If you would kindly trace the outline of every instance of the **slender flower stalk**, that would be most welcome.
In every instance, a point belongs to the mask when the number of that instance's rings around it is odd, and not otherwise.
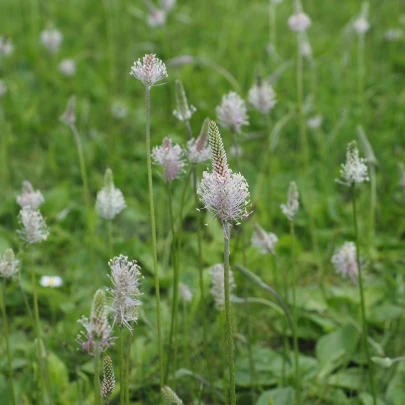
[[[157,253],[156,228],[155,217],[153,194],[153,189],[150,140],[150,91],[152,86],[167,77],[166,67],[163,62],[158,59],[154,54],[144,55],[143,61],[137,60],[131,70],[131,74],[145,85],[146,115],[146,152],[148,176],[148,183],[151,227],[153,255],[153,263],[157,312],[158,349],[159,353],[159,364],[160,386],[163,387],[164,378],[163,365],[163,352],[161,326],[160,301],[159,272],[158,268]]]
[[[296,294],[297,276],[296,272],[295,238],[295,224],[294,220],[299,208],[299,194],[295,182],[291,182],[289,186],[287,204],[282,204],[281,209],[283,213],[288,219],[290,223],[291,252],[292,264],[292,272],[291,276],[292,280],[292,289],[293,323],[294,324],[293,333],[294,360],[295,366],[295,389],[297,397],[297,404],[301,405],[301,381],[299,361],[299,354],[297,330],[298,314],[297,315]]]
[[[209,126],[209,140],[212,156],[212,172],[204,172],[203,177],[198,192],[205,208],[209,210],[211,214],[219,219],[222,225],[224,234],[224,271],[225,305],[227,338],[227,342],[230,391],[230,401],[231,405],[236,405],[234,358],[232,323],[232,315],[230,297],[230,272],[229,265],[230,243],[230,230],[233,221],[238,224],[241,219],[249,215],[248,209],[250,205],[248,185],[244,177],[240,173],[234,174],[228,165],[227,159],[221,136],[217,126],[215,122],[210,121]]]
[[[8,279],[18,274],[20,267],[20,261],[14,257],[14,253],[12,249],[7,249],[4,255],[0,257],[0,277],[5,279],[3,281],[3,286],[1,306],[2,315],[3,323],[3,331],[5,339],[6,345],[6,350],[8,367],[11,396],[12,405],[17,405],[16,395],[14,385],[14,381],[12,363],[11,347],[9,337],[9,330],[7,313],[6,308],[6,283]]]

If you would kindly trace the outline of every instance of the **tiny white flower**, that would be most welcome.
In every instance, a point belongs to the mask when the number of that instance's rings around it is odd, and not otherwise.
[[[353,29],[355,30],[357,34],[362,35],[363,35],[369,30],[370,26],[370,25],[366,18],[362,16],[361,16],[353,21]]]
[[[4,96],[7,93],[8,89],[4,81],[0,79],[0,98]]]
[[[368,169],[366,163],[367,160],[359,157],[359,153],[356,142],[352,140],[349,144],[347,148],[346,158],[346,162],[341,165],[340,173],[343,180],[336,179],[340,183],[348,186],[352,186],[358,184],[369,181],[368,173]]]
[[[3,35],[4,36],[0,36],[0,57],[3,56],[8,56],[12,54],[14,50],[14,46],[10,40],[7,36]]]
[[[179,291],[180,297],[184,300],[182,301],[188,302],[192,301],[193,297],[193,295],[190,289],[187,285],[183,283],[179,283]]]
[[[68,77],[71,77],[75,75],[76,71],[76,62],[72,59],[65,59],[60,62],[58,67],[59,71],[59,72]]]
[[[63,282],[62,278],[58,276],[42,276],[40,279],[40,285],[44,287],[57,288],[61,286],[62,286]]]
[[[296,12],[296,13],[289,17],[288,22],[289,27],[291,31],[299,33],[304,32],[311,26],[311,20],[309,16],[304,12],[301,10]]]
[[[307,126],[311,129],[317,129],[321,127],[323,121],[323,117],[321,115],[318,115],[308,118],[307,122]]]
[[[278,241],[278,237],[273,233],[267,232],[262,228],[256,224],[254,232],[252,236],[251,242],[253,247],[257,248],[262,254],[275,254],[275,247]]]
[[[22,207],[29,206],[33,209],[37,209],[40,205],[44,203],[45,200],[42,194],[39,190],[34,190],[32,184],[28,181],[23,181],[22,188],[22,194],[17,197],[17,203]]]
[[[332,257],[331,261],[334,267],[336,272],[344,277],[350,278],[354,283],[358,283],[358,268],[356,254],[356,245],[352,242],[345,242],[341,247],[337,249]],[[365,261],[362,259],[363,263]],[[363,265],[361,262],[361,266]]]
[[[240,134],[242,126],[250,124],[249,123],[247,112],[246,105],[244,101],[237,93],[233,92],[229,92],[228,94],[223,96],[222,100],[220,105],[216,107],[216,112],[220,125],[225,128],[236,132]]]
[[[41,214],[39,210],[31,208],[30,206],[25,206],[20,210],[19,217],[19,221],[22,227],[21,229],[17,231],[18,234],[26,243],[31,244],[37,243],[47,239],[49,234],[49,230],[44,219]]]
[[[0,277],[7,278],[9,278],[17,274],[20,268],[20,261],[16,258],[12,249],[6,249],[6,250],[3,256],[0,256]]]
[[[128,116],[128,109],[126,105],[122,102],[118,101],[116,101],[112,103],[111,108],[111,112],[114,118],[121,120]]]
[[[122,210],[126,208],[125,200],[123,194],[119,189],[115,187],[113,180],[113,174],[111,169],[107,169],[105,174],[104,181],[104,187],[98,192],[96,200],[96,208],[97,214],[101,217],[105,219],[110,220],[114,219]]]
[[[63,35],[58,30],[54,29],[47,29],[43,31],[42,30],[40,37],[41,42],[44,47],[52,54],[56,53],[59,49],[63,39]]]
[[[211,289],[211,293],[215,301],[215,306],[218,311],[223,311],[225,308],[225,299],[224,268],[223,264],[216,264],[210,268],[211,280],[212,280]],[[229,268],[229,281],[230,295],[236,286],[232,272]]]
[[[184,171],[185,163],[183,157],[183,152],[182,148],[178,145],[173,145],[172,140],[168,137],[164,138],[161,146],[157,146],[153,148],[151,156],[155,164],[159,164],[163,169],[163,178],[166,182],[170,182],[179,177]]]
[[[256,84],[249,90],[248,96],[248,100],[251,105],[257,110],[264,115],[268,114],[272,110],[276,104],[276,95],[271,85],[265,81],[258,79]]]
[[[295,216],[298,211],[299,207],[299,193],[295,182],[293,181],[289,184],[287,204],[281,204],[281,209],[284,215],[291,221],[293,221]]]
[[[165,64],[157,58],[155,54],[148,54],[144,56],[142,61],[139,59],[135,62],[131,69],[130,74],[142,82],[145,86],[150,87],[154,85],[158,82],[168,77]]]

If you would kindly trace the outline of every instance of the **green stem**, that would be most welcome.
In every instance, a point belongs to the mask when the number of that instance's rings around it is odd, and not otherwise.
[[[176,352],[175,348],[176,342],[176,333],[175,329],[178,309],[178,294],[179,274],[177,248],[177,244],[174,223],[171,183],[168,183],[168,191],[169,213],[170,222],[173,241],[172,246],[172,254],[174,275],[173,284],[173,300],[171,318],[168,361],[166,365],[165,380],[165,385],[167,382],[171,365],[175,365],[176,361]],[[182,218],[180,218],[179,228],[183,227],[182,226]],[[172,386],[175,388],[175,385]]]
[[[125,383],[126,391],[125,404],[128,405],[130,404],[129,383],[130,369],[131,350],[132,338],[132,334],[128,332],[127,349],[126,357],[125,378]]]
[[[163,387],[164,383],[163,364],[163,351],[162,342],[161,325],[160,302],[160,294],[159,277],[157,255],[156,229],[153,194],[153,186],[152,175],[151,158],[150,135],[150,87],[146,86],[145,88],[146,108],[146,154],[147,160],[148,182],[151,228],[152,238],[153,258],[156,304],[157,327],[158,339],[159,365],[159,375],[160,387]]]
[[[363,347],[366,357],[368,369],[369,382],[373,399],[373,405],[377,405],[377,400],[376,395],[374,378],[373,371],[373,364],[370,357],[367,339],[368,337],[368,330],[366,318],[365,305],[364,293],[362,275],[362,269],[361,265],[358,232],[357,214],[356,203],[355,190],[356,192],[355,184],[353,184],[352,189],[353,217],[354,231],[355,235],[356,253],[356,257],[358,272],[358,277],[360,298],[361,304],[362,329],[362,337]]]
[[[364,102],[364,78],[365,72],[364,65],[365,43],[365,34],[358,34],[358,52],[357,56],[358,80],[358,97],[359,115],[360,120],[363,116]]]
[[[8,320],[6,310],[6,280],[4,280],[3,285],[2,303],[1,307],[3,319],[3,327],[6,345],[7,358],[9,375],[11,393],[12,403],[13,405],[17,405],[15,393],[13,373],[12,362],[11,350],[10,346],[9,335]]]
[[[295,365],[295,379],[296,389],[297,405],[301,405],[301,386],[299,364],[299,356],[297,330],[297,314],[296,291],[296,282],[297,284],[295,249],[295,230],[294,221],[290,221],[291,250],[292,264],[292,289],[293,311],[293,325],[294,323],[293,336],[294,357]]]
[[[112,258],[113,256],[113,227],[112,220],[107,220],[108,234],[108,241],[109,257]]]
[[[189,120],[187,120],[186,119],[185,124],[189,137],[189,139],[192,139],[193,137],[193,135],[191,127]]]
[[[276,4],[270,2],[269,7],[269,15],[270,35],[270,42],[273,46],[273,51],[276,52],[277,29],[276,24]]]
[[[368,244],[369,250],[372,250],[374,245],[375,225],[376,210],[377,200],[377,190],[375,165],[370,163],[369,167],[370,178],[371,194],[370,202],[369,231],[369,242]]]
[[[40,327],[39,312],[37,295],[37,291],[35,275],[33,255],[31,251],[31,276],[33,297],[34,317],[34,328],[36,339],[37,347],[38,369],[38,375],[40,386],[40,402],[45,405],[45,384],[43,372],[43,364],[42,353],[41,338]]]
[[[226,337],[224,325],[226,321],[225,320],[224,311],[221,311],[218,318],[219,324],[219,329],[221,333],[221,351],[222,365],[223,387],[224,399],[225,405],[229,405],[229,401],[228,388],[229,384],[228,377],[226,370]]]
[[[225,222],[224,227],[224,279],[225,301],[226,328],[227,336],[228,365],[229,369],[230,399],[230,405],[236,405],[235,379],[234,360],[233,334],[232,327],[232,314],[230,298],[230,290],[229,275],[230,271],[229,267],[230,241],[230,224]]]
[[[95,401],[95,405],[101,405],[102,403],[101,398],[101,394],[100,373],[100,342],[96,340],[95,344],[94,361],[94,382],[95,396],[94,394]]]
[[[120,356],[119,360],[120,366],[120,405],[125,405],[125,391],[126,393],[125,386],[125,367],[126,363],[124,359],[124,328],[122,325],[120,328],[120,351],[119,356]]]

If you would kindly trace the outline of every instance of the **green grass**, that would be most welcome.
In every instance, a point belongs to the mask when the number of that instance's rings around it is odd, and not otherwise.
[[[205,117],[215,118],[215,109],[223,94],[236,89],[244,99],[259,70],[265,78],[273,74],[278,103],[270,116],[271,128],[290,113],[272,157],[273,170],[271,195],[266,177],[251,215],[241,227],[233,227],[230,260],[237,284],[236,295],[274,300],[267,292],[250,283],[235,267],[243,262],[241,228],[249,242],[255,222],[278,235],[277,262],[279,271],[291,275],[289,224],[278,207],[285,201],[289,182],[295,180],[304,198],[296,222],[298,332],[302,385],[302,404],[372,404],[361,350],[360,303],[356,286],[336,275],[329,261],[335,248],[353,237],[351,196],[349,190],[335,182],[349,141],[357,138],[356,126],[361,124],[378,158],[376,224],[373,250],[368,244],[370,184],[363,185],[357,197],[360,247],[367,257],[364,284],[371,356],[396,358],[404,355],[404,292],[405,204],[397,164],[405,161],[405,90],[405,40],[389,43],[383,39],[386,29],[401,26],[405,11],[401,0],[370,1],[370,31],[366,34],[364,112],[360,116],[358,100],[356,37],[342,33],[345,26],[361,10],[361,1],[304,0],[304,7],[314,23],[308,32],[316,68],[316,82],[312,81],[310,66],[304,61],[304,94],[313,96],[313,109],[306,117],[321,113],[324,122],[317,133],[308,129],[309,163],[308,182],[303,177],[295,78],[296,39],[285,23],[292,12],[292,2],[285,0],[277,9],[277,60],[266,55],[269,33],[268,0],[179,1],[163,29],[149,27],[142,16],[147,7],[141,1],[81,0],[42,2],[38,0],[0,1],[0,35],[5,32],[15,44],[14,54],[0,61],[0,76],[9,90],[0,100],[0,140],[8,148],[0,163],[0,255],[11,246],[22,258],[21,285],[31,304],[30,257],[16,236],[18,209],[15,199],[25,178],[44,193],[46,201],[41,209],[51,229],[49,239],[33,248],[36,275],[60,275],[65,283],[58,289],[37,288],[42,331],[48,350],[49,379],[56,405],[93,404],[93,361],[75,342],[81,314],[88,315],[95,290],[109,285],[108,225],[92,212],[90,220],[94,228],[94,263],[91,259],[91,246],[78,157],[72,132],[58,120],[71,94],[77,97],[77,127],[82,137],[92,208],[107,167],[113,169],[115,185],[123,191],[128,207],[113,222],[114,256],[121,253],[137,260],[142,267],[142,315],[134,328],[131,354],[130,394],[132,404],[157,404],[159,396],[158,354],[144,131],[145,125],[144,86],[128,74],[133,61],[152,51],[166,63],[175,56],[192,55],[201,62],[181,67],[168,65],[168,83],[151,90],[151,146],[159,145],[166,135],[184,147],[189,137],[183,125],[171,114],[175,106],[175,79],[182,79],[190,103],[198,108],[190,123],[196,136]],[[185,403],[212,403],[211,391],[190,372],[216,384],[215,404],[223,403],[222,333],[210,292],[209,266],[223,261],[222,229],[216,220],[203,227],[203,258],[206,301],[199,303],[198,254],[194,205],[191,189],[186,200],[179,262],[180,280],[191,287],[195,298],[180,311],[176,381],[168,381]],[[237,404],[248,404],[293,404],[294,366],[292,351],[286,362],[286,381],[281,385],[284,331],[293,342],[282,313],[255,302],[249,306],[251,335],[250,344],[255,370],[253,391],[249,363],[247,311],[239,304],[233,307]],[[35,335],[17,283],[8,282],[6,298],[18,404],[37,404],[38,389]],[[166,187],[154,166],[154,186],[161,290],[164,352],[167,357],[171,316],[173,270],[170,257],[171,237]],[[241,138],[244,154],[239,164],[254,197],[267,146],[266,121],[258,112],[250,111],[250,123]],[[387,369],[374,365],[379,405],[403,405],[405,366],[400,362]],[[274,287],[273,262],[248,245],[246,267]],[[50,22],[65,35],[59,52],[51,57],[39,43],[39,34]],[[0,390],[4,404],[10,403],[5,342],[0,336]],[[71,78],[62,77],[56,66],[66,57],[77,59],[77,74]],[[120,100],[130,109],[127,117],[119,121],[110,114],[113,101]],[[173,183],[174,212],[178,215],[184,179]],[[202,313],[208,318],[208,358],[203,356]],[[310,214],[314,219],[320,254],[314,250],[310,230]],[[118,344],[108,351],[118,376]],[[226,149],[232,145],[232,133],[221,130]],[[224,68],[234,79],[229,80],[208,62]],[[116,387],[111,404],[118,404],[119,391]],[[319,263],[325,268],[323,293]],[[236,160],[229,156],[230,167],[236,168]],[[202,212],[203,224],[209,220],[209,214]],[[291,290],[285,300],[291,305]],[[271,229],[268,213],[271,205]]]

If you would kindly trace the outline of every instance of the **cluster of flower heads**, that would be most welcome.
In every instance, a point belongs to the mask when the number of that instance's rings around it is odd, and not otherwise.
[[[113,180],[113,174],[111,169],[107,169],[105,174],[104,181],[104,187],[98,192],[96,202],[96,208],[97,214],[101,217],[105,219],[110,220],[114,219],[122,210],[126,208],[125,200],[123,194],[119,189],[115,187]]]
[[[157,58],[155,54],[148,54],[143,57],[142,61],[139,59],[135,62],[131,69],[130,74],[143,83],[147,87],[151,87],[168,76],[165,64],[161,60]]]
[[[282,204],[280,208],[285,216],[291,221],[293,221],[295,216],[298,211],[299,207],[299,194],[298,189],[295,182],[291,181],[289,185],[287,202],[286,204]]]
[[[225,286],[224,282],[225,278],[224,271],[224,264],[216,264],[210,268],[211,282],[211,294],[213,297],[215,302],[215,306],[218,311],[223,311],[225,307]],[[229,270],[229,282],[230,294],[234,290],[236,286],[234,280],[233,274],[231,270]]]
[[[223,96],[222,100],[220,105],[216,107],[216,112],[219,124],[223,127],[237,133],[241,133],[242,126],[249,124],[249,119],[247,114],[247,110],[245,102],[236,92],[230,92]]]
[[[352,186],[358,184],[369,181],[368,173],[368,169],[366,164],[367,160],[359,157],[359,153],[356,142],[353,141],[348,144],[346,156],[346,161],[341,167],[340,173],[343,180],[336,180],[340,183],[348,186]]]
[[[250,195],[246,179],[239,173],[233,173],[228,165],[225,151],[219,129],[214,121],[210,121],[209,126],[209,144],[211,149],[212,159],[212,172],[204,171],[202,180],[197,192],[204,206],[213,216],[218,218],[222,224],[226,233],[226,225],[230,225],[233,222],[239,223],[242,218],[247,217],[251,212],[247,210],[250,208]]]
[[[175,179],[179,177],[184,171],[185,163],[183,158],[184,154],[182,148],[178,145],[173,145],[170,137],[164,138],[161,146],[157,146],[153,148],[151,156],[155,164],[159,164],[163,170],[163,179],[167,182],[171,182]]]
[[[112,299],[111,308],[114,324],[118,324],[121,327],[126,327],[130,330],[132,330],[131,322],[136,322],[138,319],[138,307],[143,303],[138,299],[141,294],[139,290],[139,287],[142,276],[140,272],[140,267],[135,260],[130,262],[126,256],[121,255],[109,261],[109,265],[111,269],[111,274],[109,277],[114,287],[107,289]]]
[[[248,96],[248,100],[251,105],[257,110],[264,115],[268,114],[272,110],[276,104],[277,100],[276,95],[271,85],[267,82],[258,77],[256,83],[249,91]]]
[[[332,257],[331,261],[337,273],[341,275],[345,278],[350,278],[354,283],[358,283],[358,274],[357,255],[356,257],[357,252],[355,243],[351,242],[345,242],[341,247],[337,249]]]
[[[90,315],[90,319],[84,316],[78,321],[85,329],[79,333],[76,340],[81,346],[83,350],[93,355],[99,354],[95,352],[103,352],[109,348],[114,342],[114,338],[112,335],[112,329],[108,322],[106,299],[104,291],[100,289],[96,291],[96,292],[93,298],[92,306]]]
[[[20,262],[15,256],[14,251],[11,249],[6,249],[4,255],[0,256],[0,277],[7,278],[9,278],[15,276],[19,271],[21,263]]]
[[[254,232],[252,236],[251,242],[252,246],[259,250],[263,254],[275,254],[275,247],[278,241],[278,237],[273,233],[267,232],[257,224],[255,226]]]

